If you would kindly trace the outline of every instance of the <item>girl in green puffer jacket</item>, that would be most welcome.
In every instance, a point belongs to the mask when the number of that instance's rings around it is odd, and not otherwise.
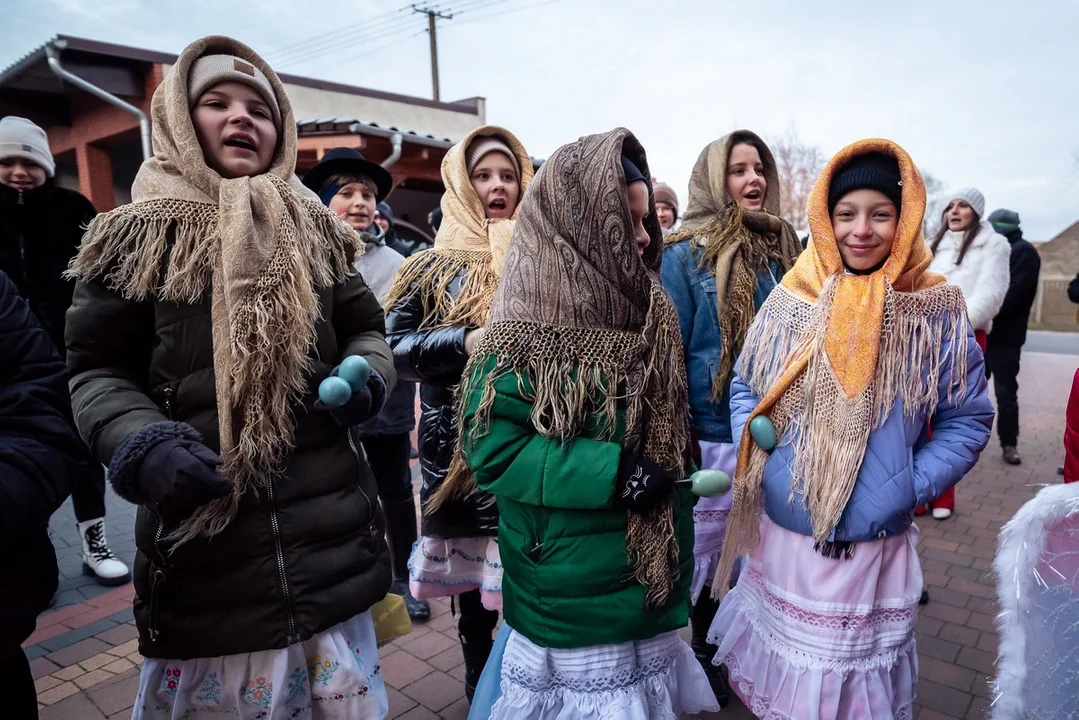
[[[686,380],[676,312],[657,280],[662,243],[643,149],[628,131],[621,129],[564,146],[545,164],[523,200],[500,285],[483,337],[465,372],[460,450],[435,504],[481,487],[499,501],[504,613],[511,630],[502,656],[488,662],[501,664],[501,698],[476,695],[472,716],[499,718],[651,718],[719,709],[704,673],[678,631],[688,623],[693,557],[692,494],[673,485],[690,469]]]

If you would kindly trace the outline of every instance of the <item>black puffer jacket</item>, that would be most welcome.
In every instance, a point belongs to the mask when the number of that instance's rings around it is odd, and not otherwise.
[[[344,285],[319,291],[320,318],[312,357],[308,395],[297,405],[294,450],[282,477],[264,492],[244,496],[236,519],[214,539],[190,541],[171,552],[164,539],[173,528],[151,508],[140,505],[136,524],[135,613],[143,656],[173,659],[221,656],[283,647],[304,640],[363,611],[385,596],[390,583],[390,566],[374,478],[351,436],[326,413],[311,410],[318,385],[344,356],[362,354],[392,388],[395,378],[390,350],[384,340],[384,316],[374,296],[357,274]],[[107,464],[125,439],[148,424],[169,419],[190,423],[214,451],[219,449],[209,293],[196,305],[127,300],[95,282],[78,282],[67,324],[68,362],[76,421],[99,461]]]
[[[420,329],[423,313],[423,298],[418,291],[412,291],[387,312],[387,338],[393,351],[396,368],[402,378],[420,382],[421,413],[418,426],[419,453],[422,478],[421,500],[425,503],[444,480],[457,443],[458,429],[455,388],[460,382],[468,358],[465,348],[465,335],[471,328],[457,326]],[[467,499],[445,502],[436,513],[423,512],[422,535],[433,537],[472,537],[497,535],[498,515],[494,497],[488,493],[476,492]],[[459,292],[464,275],[462,270],[450,285],[449,291],[455,298]]]
[[[21,193],[5,185],[0,185],[0,270],[9,276],[63,356],[64,352],[64,319],[72,297],[74,282],[64,278],[63,274],[76,253],[86,226],[96,213],[90,201],[77,192],[57,187],[50,178],[42,187]]]
[[[0,272],[0,548],[0,648],[17,647],[33,632],[38,614],[44,610],[57,587],[58,571],[54,549],[47,533],[48,519],[69,494],[73,476],[83,470],[84,451],[68,418],[70,411],[65,368],[55,348],[7,276]]]
[[[1031,308],[1036,297],[1041,264],[1039,254],[1032,244],[1023,238],[1021,230],[1017,229],[1005,234],[1011,247],[1010,258],[1010,275],[1009,286],[1003,303],[993,323],[988,339],[989,345],[1012,347],[1020,347],[1025,344]]]

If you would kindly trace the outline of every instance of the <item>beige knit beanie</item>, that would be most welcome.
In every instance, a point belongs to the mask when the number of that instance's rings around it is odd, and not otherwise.
[[[466,153],[466,162],[467,170],[470,175],[476,166],[483,157],[491,152],[500,152],[508,157],[516,170],[518,177],[520,177],[521,171],[518,160],[509,146],[500,138],[496,136],[478,136],[471,144]]]
[[[275,126],[280,130],[281,124],[280,110],[274,91],[267,77],[255,66],[235,56],[222,54],[199,57],[191,66],[188,79],[188,104],[192,108],[202,94],[219,83],[231,81],[243,83],[257,91],[269,105]]]

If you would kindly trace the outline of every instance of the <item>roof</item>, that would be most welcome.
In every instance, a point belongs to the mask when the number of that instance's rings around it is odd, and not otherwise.
[[[1042,261],[1041,273],[1043,277],[1074,277],[1075,270],[1079,268],[1079,221],[1077,221],[1050,240],[1036,246]]]
[[[47,67],[46,47],[52,45],[61,51],[62,56],[69,53],[82,56],[95,55],[106,59],[147,63],[173,64],[177,60],[177,55],[63,35],[59,35],[32,50],[0,72],[0,87],[17,84],[22,89],[49,92],[59,92],[63,89],[58,79]],[[476,97],[450,102],[439,102],[422,98],[287,74],[279,74],[281,81],[286,84],[297,85],[321,90],[355,95],[454,112],[479,115],[482,98]]]
[[[401,129],[391,126],[384,127],[372,122],[367,122],[352,118],[336,117],[306,120],[297,121],[298,134],[302,137],[324,135],[359,134],[391,138],[396,134],[402,134],[404,141],[447,150],[455,144],[455,140],[448,138],[419,133],[413,130]]]

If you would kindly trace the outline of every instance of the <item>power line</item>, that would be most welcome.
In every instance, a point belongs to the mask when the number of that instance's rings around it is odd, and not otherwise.
[[[525,4],[520,6],[507,8],[503,10],[478,16],[472,16],[459,22],[455,23],[455,27],[470,23],[517,12],[562,2],[562,0],[538,0],[540,1]]]
[[[326,33],[315,35],[283,47],[277,48],[270,52],[268,56],[275,57],[289,54],[298,48],[307,47],[312,44],[342,33],[348,33],[354,30],[371,26],[411,8],[407,5],[391,12],[371,18],[363,22],[357,23]]]
[[[323,36],[313,38],[296,45],[293,50],[277,52],[271,56],[275,64],[301,62],[348,46],[377,37],[386,32],[396,32],[412,24],[409,15],[386,18],[380,21],[362,24],[362,29],[356,30],[349,29],[342,35],[342,31],[336,31]]]

